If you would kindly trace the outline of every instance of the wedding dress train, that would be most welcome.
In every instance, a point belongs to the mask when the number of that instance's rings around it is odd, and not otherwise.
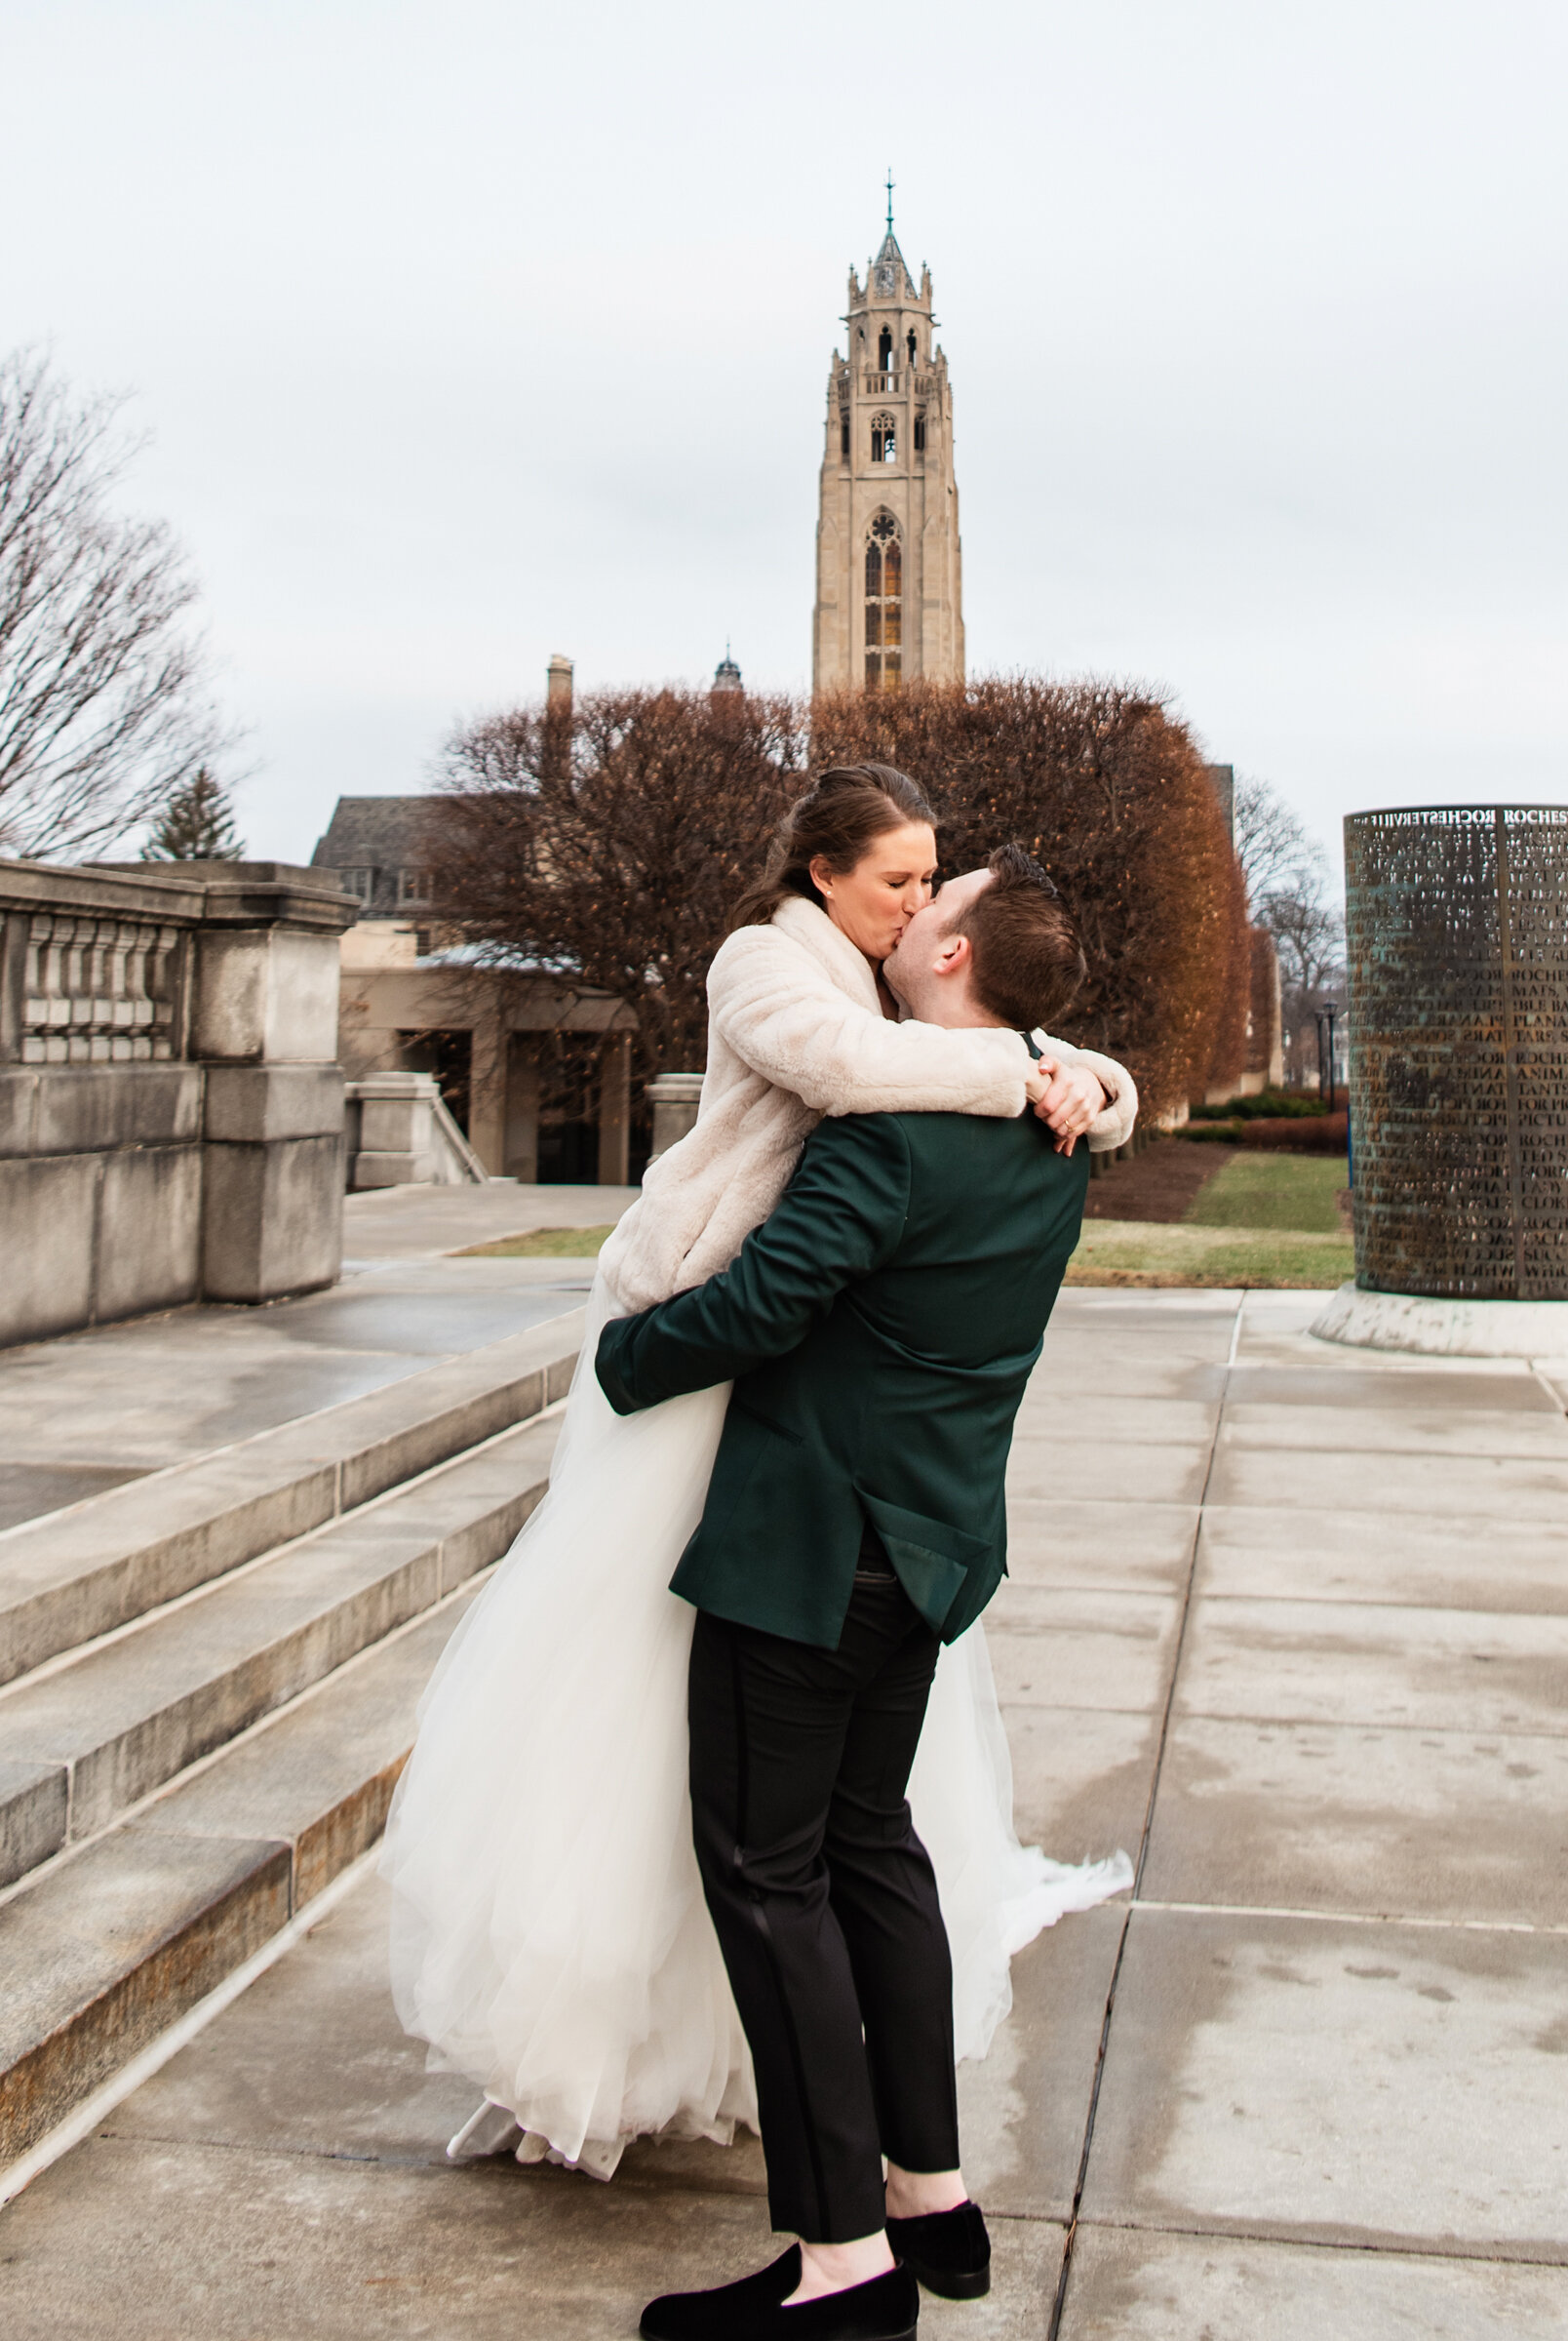
[[[653,2131],[729,2141],[735,2123],[757,2121],[750,2061],[695,1868],[686,1781],[686,1678],[694,1612],[666,1588],[700,1513],[727,1402],[727,1384],[624,1418],[613,1414],[592,1372],[598,1329],[616,1308],[599,1276],[547,1495],[453,1635],[421,1704],[419,1737],[395,1797],[381,1867],[393,1889],[392,1985],[404,2027],[429,2043],[431,2065],[467,2074],[488,2100],[452,2151],[491,2151],[521,2129],[520,2158],[561,2160],[608,2177],[629,2138]],[[958,2055],[982,2057],[1010,2003],[1009,1958],[1065,1912],[1087,1908],[1132,1883],[1125,1854],[1073,1868],[1019,1845],[1012,1828],[1010,1764],[981,1625],[942,1651],[910,1791],[916,1824],[931,1854],[953,1951]]]

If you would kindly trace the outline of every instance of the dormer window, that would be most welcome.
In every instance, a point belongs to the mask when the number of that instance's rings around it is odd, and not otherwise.
[[[399,872],[398,885],[398,897],[400,905],[428,903],[431,898],[432,889],[431,873],[422,869],[402,868]]]
[[[873,417],[871,429],[872,441],[872,461],[882,463],[896,462],[896,427],[894,416],[883,411]]]

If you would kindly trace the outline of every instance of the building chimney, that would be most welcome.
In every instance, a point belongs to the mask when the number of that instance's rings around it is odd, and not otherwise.
[[[559,710],[570,713],[573,697],[573,661],[557,653],[549,660],[547,668],[547,708],[552,711]]]

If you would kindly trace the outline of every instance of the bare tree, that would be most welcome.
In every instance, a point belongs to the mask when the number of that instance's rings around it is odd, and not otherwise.
[[[769,832],[804,779],[804,712],[790,700],[758,694],[632,689],[580,695],[573,707],[528,707],[464,727],[447,744],[443,791],[430,802],[424,850],[442,915],[490,966],[546,972],[564,986],[611,994],[630,1007],[637,1020],[636,1073],[641,1082],[661,1069],[701,1068],[706,1044],[706,972],[739,892],[761,865]]]
[[[1256,776],[1237,776],[1234,798],[1234,841],[1251,903],[1257,906],[1275,894],[1320,895],[1327,882],[1328,868],[1324,848],[1273,784]]]
[[[1281,1020],[1287,1080],[1295,1087],[1316,1073],[1316,1012],[1331,998],[1345,1001],[1345,937],[1343,913],[1320,885],[1283,890],[1265,898],[1259,920],[1274,934],[1279,956],[1281,983]]]
[[[1287,1080],[1297,1084],[1315,1071],[1315,1010],[1332,996],[1344,997],[1344,916],[1330,894],[1328,860],[1322,845],[1274,787],[1266,780],[1247,776],[1236,781],[1235,800],[1235,842],[1257,923],[1273,934],[1279,957],[1282,1027]]]
[[[206,688],[203,650],[184,625],[197,590],[167,525],[128,518],[113,508],[112,496],[135,450],[117,430],[118,401],[75,398],[39,356],[20,352],[0,363],[0,852],[58,858],[100,853],[156,813],[214,757],[226,740]]]

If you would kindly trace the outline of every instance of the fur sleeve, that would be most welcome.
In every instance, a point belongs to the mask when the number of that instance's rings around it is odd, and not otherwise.
[[[900,1111],[957,1111],[1008,1119],[1024,1111],[1029,1054],[1021,1035],[995,1029],[953,1031],[915,1022],[896,1024],[846,995],[810,954],[774,927],[744,928],[724,944],[709,972],[709,997],[714,1028],[752,1071],[798,1096],[813,1111],[831,1116]]]
[[[1110,1151],[1123,1144],[1131,1135],[1138,1110],[1138,1093],[1131,1075],[1117,1061],[1091,1050],[1082,1050],[1039,1031],[1033,1036],[1044,1054],[1062,1063],[1083,1065],[1099,1079],[1109,1101],[1090,1125],[1087,1141],[1090,1152]]]

